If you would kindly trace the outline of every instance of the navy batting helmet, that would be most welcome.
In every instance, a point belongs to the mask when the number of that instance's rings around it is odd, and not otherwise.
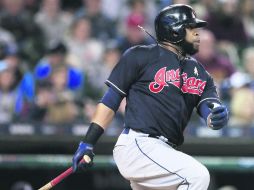
[[[169,42],[175,44],[179,43],[180,42],[185,38],[186,32],[185,28],[198,28],[206,26],[207,22],[196,18],[196,14],[192,7],[187,5],[181,4],[176,4],[166,7],[160,11],[155,20],[155,29],[157,40],[160,42]]]

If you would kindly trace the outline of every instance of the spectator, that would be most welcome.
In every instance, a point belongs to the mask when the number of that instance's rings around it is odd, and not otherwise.
[[[33,84],[30,77],[28,76],[24,76],[24,78],[20,77],[19,76],[15,74],[16,70],[10,66],[6,60],[1,60],[3,61],[0,61],[0,94],[1,94],[0,99],[0,123],[8,123],[15,119],[20,118],[21,116],[25,117],[27,114],[26,100],[29,100],[31,94],[29,91],[34,87],[32,86],[28,86],[29,84]]]
[[[244,27],[247,34],[251,40],[252,44],[254,41],[254,20],[253,22],[254,14],[254,1],[252,0],[244,0],[243,2],[242,0],[240,6],[241,4],[242,15]]]
[[[147,45],[151,43],[146,37],[147,37],[145,33],[141,31],[138,27],[138,25],[143,26],[145,21],[144,15],[132,13],[134,14],[129,15],[126,20],[125,22],[126,26],[126,31],[124,35],[124,36],[118,38],[118,47],[121,53],[122,53],[129,48],[136,45]]]
[[[18,48],[15,44],[7,44],[5,48],[5,55],[4,60],[8,66],[8,67],[14,74],[16,79],[16,83],[15,84],[20,94],[20,98],[19,101],[20,103],[18,108],[17,111],[20,112],[25,109],[23,107],[28,105],[34,100],[35,96],[35,85],[34,78],[28,67],[27,63],[22,60],[20,56],[20,52]]]
[[[214,33],[217,40],[222,41],[228,41],[233,43],[239,46],[244,46],[248,43],[248,39],[243,23],[242,17],[239,16],[238,8],[239,4],[239,0],[220,0],[217,2],[219,2],[217,10],[213,11],[211,11],[208,15],[207,22],[209,23],[207,27],[210,30]]]
[[[230,77],[235,70],[233,65],[228,58],[222,55],[216,48],[216,40],[212,32],[211,32],[207,30],[204,30],[200,31],[200,47],[199,51],[196,55],[196,59],[204,65],[204,66],[207,70],[213,77],[215,81],[219,86],[225,78]]]
[[[16,97],[17,93],[11,93],[13,92],[15,79],[14,73],[9,70],[7,64],[3,61],[1,61],[0,64],[0,91],[1,95],[0,102],[0,123],[7,123],[11,121],[15,112]]]
[[[230,101],[231,99],[232,93],[236,90],[240,88],[245,87],[249,88],[254,91],[254,47],[250,47],[243,50],[242,62],[243,64],[243,69],[242,71],[238,71],[231,76],[222,83],[221,88],[221,94],[223,99],[227,99],[227,101]]]
[[[55,43],[51,43],[46,53],[45,57],[42,58],[38,63],[35,68],[34,75],[35,73],[35,79],[38,80],[49,80],[52,70],[52,68],[58,66],[58,65],[67,64],[66,61],[67,48],[66,47],[63,43],[59,42]],[[69,65],[68,68],[68,73],[67,77],[68,79],[67,83],[67,87],[72,90],[78,90],[82,89],[83,85],[83,74],[80,70]]]
[[[98,73],[98,67],[100,67],[104,50],[104,48],[103,44],[99,41],[91,37],[90,33],[91,28],[91,24],[89,19],[87,17],[83,17],[78,19],[74,22],[69,35],[66,38],[66,44],[69,50],[69,54],[78,59],[78,60],[74,66],[84,72],[87,78],[85,88],[86,92],[84,93],[90,93],[87,91],[90,91],[93,87],[93,83],[97,81]],[[75,62],[72,62],[68,64],[72,64]],[[91,88],[87,87],[90,85]]]
[[[121,15],[122,13],[123,5],[126,0],[119,1],[111,0],[101,0],[102,13],[106,15],[106,17],[107,17],[112,20],[112,21],[117,22],[117,21]]]
[[[56,66],[64,62],[65,57],[68,52],[67,48],[63,42],[59,41],[58,42],[52,43],[49,44],[47,49],[46,52],[44,59],[47,59],[47,63],[48,61],[51,65],[52,66]]]
[[[205,20],[208,15],[209,12],[214,12],[214,11],[217,7],[218,1],[216,0],[217,1],[205,0],[198,0],[200,1],[195,1],[193,5],[192,3],[192,6],[194,9],[198,17]]]
[[[125,1],[127,2],[122,4],[124,5],[121,10],[121,15],[119,16],[118,25],[118,33],[121,35],[119,36],[126,35],[126,21],[130,15],[140,15],[144,20],[142,24],[143,27],[153,34],[154,28],[152,27],[153,25],[154,19],[157,13],[157,7],[154,0],[127,0]]]
[[[65,33],[70,26],[72,21],[72,16],[70,13],[64,12],[61,9],[61,1],[59,0],[43,0],[42,3],[40,10],[35,16],[35,21],[42,29],[44,33],[46,38],[46,42],[48,42],[48,46],[51,43],[56,43],[63,40],[63,37]]]
[[[155,1],[153,0],[128,0],[129,5],[130,9],[128,16],[132,14],[139,14],[144,16],[145,20],[145,25],[149,30],[153,28],[148,27],[154,25],[153,24],[154,20],[154,19],[157,13]]]
[[[67,78],[68,72],[68,67],[65,65],[57,65],[52,68],[51,74],[48,80],[44,81],[38,81],[37,86],[37,98],[32,108],[31,114],[30,116],[32,120],[37,121],[41,121],[56,124],[68,123],[74,121],[78,116],[78,107],[75,102],[76,98],[76,94],[74,92],[67,88],[67,84],[68,80]]]
[[[243,50],[242,63],[243,61],[244,71],[246,72],[250,79],[251,80],[250,85],[251,89],[254,90],[254,46],[250,46],[252,47],[249,47]]]
[[[3,8],[0,14],[0,23],[3,28],[11,32],[14,36],[16,40],[18,46],[20,50],[20,52],[24,59],[28,60],[31,65],[40,58],[44,50],[44,37],[38,25],[34,23],[33,18],[28,11],[24,9],[24,0],[3,0]]]
[[[48,107],[54,103],[54,100],[52,90],[52,86],[50,82],[46,81],[38,81],[36,85],[36,98],[32,104],[30,108],[29,117],[30,120],[36,122],[45,122],[48,109]]]
[[[232,94],[231,105],[231,118],[229,124],[231,126],[243,126],[248,127],[254,124],[254,108],[253,110],[254,104],[254,91],[248,88],[244,87],[244,88],[235,89]]]
[[[102,7],[101,0],[83,0],[83,7],[79,9],[76,13],[76,17],[79,18],[86,16],[91,22],[91,36],[100,40],[104,41],[115,38],[116,34],[116,32],[115,23],[106,16],[102,11]]]
[[[88,71],[92,69],[93,63],[99,62],[101,61],[104,49],[102,43],[91,36],[91,22],[88,17],[83,17],[74,21],[74,22],[71,28],[70,27],[70,32],[68,36],[66,36],[66,44],[70,54],[72,54],[78,57],[80,61],[80,65],[75,65],[78,67],[86,71]]]
[[[67,84],[67,79],[68,69],[67,67],[63,65],[59,65],[59,66],[53,68],[52,73],[50,79],[50,81],[52,85],[52,90],[53,100],[54,100],[53,104],[49,104],[49,105],[46,118],[47,122],[52,123],[69,123],[74,121],[78,116],[78,108],[76,104],[75,106],[75,93],[66,88]]]

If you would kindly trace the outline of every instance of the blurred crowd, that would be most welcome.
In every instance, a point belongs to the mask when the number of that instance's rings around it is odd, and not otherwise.
[[[229,126],[253,126],[254,118],[254,0],[248,0],[132,0],[81,0],[77,1],[63,0],[0,0],[0,124],[19,121],[31,121],[61,124],[62,123],[71,123],[77,121],[89,122],[95,110],[95,106],[107,88],[104,82],[124,51],[134,45],[155,43],[151,37],[139,29],[137,25],[142,26],[154,36],[153,21],[158,11],[162,8],[173,3],[182,3],[192,5],[200,18],[208,21],[208,25],[205,29],[200,31],[201,37],[200,52],[195,56],[215,79],[219,95],[229,108],[231,117]],[[112,125],[122,125],[124,115],[125,101],[123,101]]]

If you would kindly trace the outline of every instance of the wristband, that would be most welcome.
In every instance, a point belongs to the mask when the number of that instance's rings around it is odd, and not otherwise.
[[[84,142],[92,145],[95,145],[98,140],[102,134],[103,134],[104,130],[101,126],[95,123],[91,123],[85,137]]]

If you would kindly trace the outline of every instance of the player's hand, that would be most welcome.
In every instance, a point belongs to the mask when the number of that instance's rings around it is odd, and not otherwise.
[[[78,148],[75,153],[72,160],[73,166],[72,164],[73,170],[73,172],[77,171],[78,167],[79,168],[83,169],[88,167],[92,165],[93,163],[93,159],[94,155],[93,150],[93,145],[86,143],[85,143],[81,141],[79,144]],[[87,162],[78,163],[83,159],[83,158],[85,155],[89,157],[91,161],[87,163]]]
[[[213,128],[211,129],[216,130],[220,129],[226,125],[227,125],[228,120],[229,118],[229,114],[226,106],[215,103],[208,102],[208,106],[211,110],[211,112],[208,117],[207,119],[207,123],[208,127]]]

